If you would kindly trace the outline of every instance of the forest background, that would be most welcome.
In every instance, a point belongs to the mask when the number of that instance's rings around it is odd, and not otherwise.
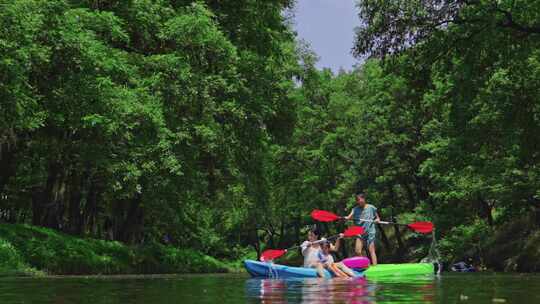
[[[296,37],[291,24],[292,0],[178,1],[17,0],[0,2],[0,222],[0,270],[7,273],[38,270],[53,273],[133,273],[226,271],[239,266],[234,261],[255,257],[267,248],[285,248],[304,239],[311,209],[319,208],[346,215],[354,204],[354,192],[364,191],[383,219],[403,221],[428,220],[435,222],[439,249],[446,264],[470,257],[476,264],[499,271],[540,271],[540,2],[520,0],[420,1],[364,0],[357,3],[361,25],[357,30],[353,53],[364,62],[349,72],[314,68],[318,56]],[[417,261],[426,255],[432,239],[397,228],[379,227],[379,249],[383,262]],[[342,230],[344,223],[323,226],[327,234]]]

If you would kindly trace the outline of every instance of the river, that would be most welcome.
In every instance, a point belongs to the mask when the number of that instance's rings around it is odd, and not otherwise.
[[[296,280],[270,280],[252,279],[244,275],[200,275],[79,277],[13,278],[0,278],[0,303],[89,303],[93,304],[132,303],[215,303],[219,304],[234,303],[465,303],[540,303],[540,276],[534,275],[506,274],[444,274],[439,277],[375,281],[363,279],[347,280],[340,279],[326,280],[318,279]]]

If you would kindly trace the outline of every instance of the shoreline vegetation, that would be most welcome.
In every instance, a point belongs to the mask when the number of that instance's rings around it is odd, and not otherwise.
[[[255,259],[256,255],[247,255],[235,261],[221,261],[217,259],[189,249],[180,249],[169,245],[157,244],[129,246],[120,242],[76,237],[46,228],[22,224],[0,224],[0,277],[15,276],[29,276],[38,277],[56,275],[143,275],[225,273],[243,273],[242,259]],[[442,256],[442,263],[448,265],[453,250],[462,250],[468,254],[466,247],[470,246],[474,250],[486,250],[477,257],[485,270],[497,272],[540,272],[540,233],[527,233],[527,219],[522,219],[508,226],[507,232],[494,234],[483,230],[483,240],[473,238],[456,229],[454,239],[443,239],[438,247],[449,254]],[[292,265],[300,263],[301,257],[297,252],[293,252],[279,261],[280,263]],[[388,258],[388,253],[383,247],[381,256]],[[463,243],[461,249],[454,241]],[[412,257],[416,254],[411,250],[408,255]],[[521,239],[513,239],[516,234]],[[495,246],[496,242],[505,245]],[[478,226],[470,229],[477,230]],[[411,260],[402,262],[415,262]],[[449,270],[447,265],[444,270]]]
[[[84,239],[57,232],[46,228],[16,224],[0,224],[0,276],[35,276],[58,275],[109,275],[132,274],[163,274],[240,272],[240,262],[223,262],[209,256],[187,249],[180,249],[160,244],[128,246],[119,242],[93,239]]]

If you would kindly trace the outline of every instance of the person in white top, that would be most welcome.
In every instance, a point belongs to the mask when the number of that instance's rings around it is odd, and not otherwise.
[[[333,269],[336,265],[342,271],[338,273],[334,272],[338,275],[342,274],[348,276],[354,276],[353,272],[347,267],[341,263],[334,263],[333,258],[331,263],[326,263],[325,261],[321,261],[321,257],[322,251],[321,242],[327,244],[329,251],[338,252],[340,244],[340,240],[343,236],[342,234],[337,241],[335,246],[330,243],[323,238],[320,242],[318,239],[321,234],[313,227],[308,233],[308,240],[301,244],[301,251],[304,258],[304,263],[302,267],[315,268],[319,277],[324,277],[324,268],[329,265],[331,265]]]
[[[303,267],[316,268],[319,277],[324,277],[323,264],[319,260],[318,255],[321,250],[320,243],[316,243],[319,237],[319,232],[315,229],[311,229],[308,233],[308,240],[301,244],[301,251],[304,258],[304,262]]]

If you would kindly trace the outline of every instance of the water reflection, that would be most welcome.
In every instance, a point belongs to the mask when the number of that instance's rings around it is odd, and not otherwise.
[[[363,280],[272,280],[250,279],[244,274],[235,275],[153,276],[30,278],[0,278],[0,304],[20,303],[43,304],[165,304],[173,303],[192,304],[285,303],[445,303],[463,303],[470,304],[493,303],[540,303],[540,275],[504,274],[447,274],[437,277],[395,277],[376,280],[371,279]]]
[[[318,303],[322,304],[337,303],[352,303],[356,304],[379,303],[434,303],[435,286],[432,279],[413,280],[405,284],[401,281],[371,282],[363,278],[351,279],[344,279],[336,278],[334,279],[251,279],[246,281],[247,298],[253,303]]]

